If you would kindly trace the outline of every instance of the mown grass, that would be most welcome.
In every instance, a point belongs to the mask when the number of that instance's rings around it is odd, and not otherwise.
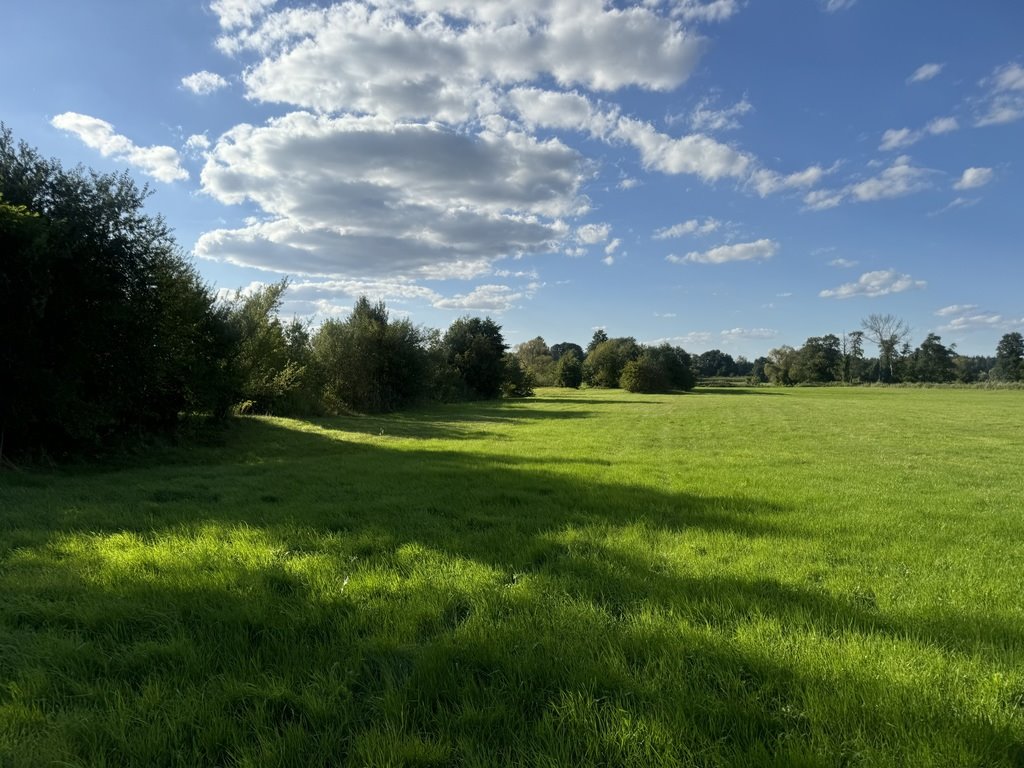
[[[128,465],[0,474],[0,765],[167,766],[377,765],[1024,766],[1024,562],[1022,393],[958,390],[722,389],[677,396],[543,390],[534,400],[444,407],[385,417],[320,420],[242,418],[214,444],[162,451]]]

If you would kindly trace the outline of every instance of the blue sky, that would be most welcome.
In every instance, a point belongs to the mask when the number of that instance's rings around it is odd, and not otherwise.
[[[18,137],[66,163],[130,172],[154,189],[150,207],[164,214],[205,278],[224,292],[291,276],[285,313],[320,318],[344,314],[360,293],[385,300],[393,312],[440,329],[462,314],[490,314],[513,344],[534,337],[586,344],[596,326],[646,342],[668,340],[694,353],[715,348],[752,357],[813,335],[854,330],[869,313],[895,313],[912,324],[915,344],[932,330],[967,354],[992,354],[1002,333],[1024,329],[1021,201],[1024,197],[1024,5],[1013,0],[886,2],[879,0],[648,0],[639,3],[592,0],[394,0],[310,3],[281,0],[41,0],[7,8],[0,65],[6,73],[0,117]]]

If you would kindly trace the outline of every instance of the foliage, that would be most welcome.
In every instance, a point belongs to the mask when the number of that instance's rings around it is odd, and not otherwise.
[[[691,357],[682,347],[674,347],[666,343],[657,346],[645,348],[643,355],[661,370],[667,389],[687,391],[692,390],[696,383]]]
[[[713,349],[703,353],[696,358],[695,365],[699,377],[716,377],[738,375],[736,371],[736,365],[732,356],[717,349]]]
[[[321,381],[325,409],[329,411],[386,412],[409,405],[425,394],[427,356],[423,334],[407,319],[392,320],[383,302],[372,304],[366,296],[358,297],[351,313],[344,321],[326,320],[311,340],[312,356]]]
[[[578,389],[581,385],[583,381],[583,372],[581,358],[574,349],[569,349],[559,357],[556,369],[556,385],[560,387]]]
[[[793,383],[825,383],[840,380],[843,370],[843,355],[840,348],[840,339],[832,333],[822,337],[809,337],[794,357],[789,375]]]
[[[626,364],[640,356],[641,348],[632,337],[621,337],[598,342],[587,355],[583,363],[583,379],[589,386],[611,388],[618,387],[621,376]]]
[[[551,351],[542,337],[538,336],[521,344],[516,348],[515,353],[519,361],[532,378],[537,386],[553,386],[555,382],[555,374],[556,362]]]
[[[913,382],[944,383],[953,381],[956,377],[956,366],[954,360],[954,350],[945,346],[941,342],[941,337],[931,332],[921,344],[907,359],[905,367],[905,380]]]
[[[489,318],[463,317],[452,323],[441,340],[445,363],[456,376],[465,396],[472,399],[491,399],[500,396],[506,370],[504,356],[506,347],[499,325]]]
[[[664,368],[658,359],[646,351],[637,358],[625,363],[620,379],[620,386],[627,391],[642,393],[656,393],[665,392],[670,389],[669,379]]]
[[[503,397],[514,398],[533,397],[535,381],[532,373],[522,364],[518,355],[506,353],[504,357],[504,364],[505,370],[501,388]]]
[[[795,349],[787,345],[770,350],[763,368],[765,376],[770,383],[777,385],[790,385],[795,383],[792,373],[797,360],[797,353]]]
[[[1019,381],[1024,380],[1024,336],[1017,331],[1003,335],[996,349],[996,360],[991,372],[992,378],[1002,381]]]
[[[148,189],[139,189],[127,174],[100,174],[79,168],[71,171],[14,141],[10,131],[0,125],[0,304],[3,308],[0,429],[6,452],[57,455],[99,449],[140,435],[174,430],[181,411],[202,410],[226,412],[230,389],[223,360],[230,341],[222,313],[214,307],[214,297],[179,251],[164,220],[143,211]]]
[[[580,345],[570,342],[561,342],[550,347],[550,353],[556,364],[565,355],[571,351],[575,354],[578,360],[581,361],[585,358],[585,353],[583,349]]]

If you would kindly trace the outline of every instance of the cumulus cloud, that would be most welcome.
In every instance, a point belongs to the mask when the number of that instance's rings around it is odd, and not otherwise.
[[[586,210],[586,201],[577,194],[588,167],[577,153],[556,140],[541,141],[521,133],[496,134],[485,129],[475,135],[452,131],[437,125],[394,123],[382,118],[346,116],[337,118],[295,112],[261,126],[239,125],[221,136],[207,155],[201,178],[204,191],[225,205],[250,201],[260,207],[267,218],[241,229],[207,232],[195,245],[199,256],[280,271],[339,276],[404,274],[425,277],[471,277],[487,272],[494,260],[507,256],[554,249],[570,232],[560,217],[578,215]]]
[[[954,189],[961,190],[975,189],[986,185],[993,179],[994,175],[993,169],[985,167],[970,167],[965,169],[961,177],[954,185]]]
[[[861,202],[869,202],[902,197],[922,191],[931,187],[931,178],[935,172],[925,168],[914,166],[909,156],[903,155],[896,158],[891,165],[878,174],[863,181],[852,183],[841,189],[835,190],[815,190],[805,195],[804,200],[806,207],[811,210],[823,210],[835,207],[846,201]]]
[[[77,136],[86,146],[97,151],[102,155],[138,168],[143,173],[163,182],[188,179],[190,174],[182,167],[178,152],[170,146],[140,147],[125,136],[116,133],[112,124],[99,118],[73,112],[65,112],[53,118],[51,124],[58,129]]]
[[[616,252],[621,245],[622,241],[618,238],[614,238],[605,248],[604,251],[606,255],[610,256]]]
[[[923,289],[926,285],[926,281],[916,280],[907,274],[901,274],[891,269],[864,273],[857,281],[844,284],[834,289],[827,289],[819,292],[819,297],[828,298],[846,299],[856,297],[867,297],[872,298],[915,289]]]
[[[644,4],[613,8],[601,0],[507,3],[439,2],[435,0],[379,0],[375,2],[340,2],[324,8],[286,8],[267,15],[255,28],[224,36],[218,43],[224,51],[254,50],[265,57],[243,76],[248,95],[257,100],[327,111],[361,111],[401,118],[464,119],[488,86],[503,86],[549,77],[562,86],[581,85],[595,91],[613,91],[629,86],[670,91],[684,82],[696,65],[705,46],[703,38],[684,29],[680,21]]]
[[[576,232],[576,237],[579,242],[589,245],[600,243],[606,241],[610,235],[611,231],[611,225],[604,223],[591,223],[579,227]]]
[[[721,222],[711,217],[708,217],[701,221],[697,219],[692,219],[664,228],[656,230],[652,237],[657,240],[661,240],[680,237],[691,234],[707,234],[718,230],[721,226]]]
[[[517,291],[506,285],[488,284],[475,287],[471,292],[437,300],[432,305],[438,308],[447,309],[485,311],[498,313],[510,310],[527,295],[523,292]]]
[[[690,118],[690,123],[692,130],[700,132],[710,132],[739,129],[740,125],[739,118],[753,110],[753,105],[744,98],[739,102],[731,106],[720,109],[712,109],[713,99],[706,98],[701,100],[695,108]]]
[[[665,259],[672,263],[687,263],[720,264],[741,261],[766,260],[774,256],[779,251],[779,243],[769,239],[762,239],[752,242],[722,245],[703,252],[691,252],[684,256],[669,255]]]
[[[251,27],[255,19],[262,14],[269,8],[276,4],[276,0],[213,0],[210,5],[210,9],[217,15],[221,27],[226,30]]]
[[[1016,63],[1011,63],[996,69],[993,75],[982,81],[982,85],[987,88],[987,93],[982,102],[983,110],[974,123],[978,127],[1006,124],[1024,118],[1024,67]]]
[[[927,81],[932,79],[941,73],[945,65],[942,63],[927,63],[922,65],[907,78],[907,83],[910,84]]]
[[[208,137],[204,134],[193,134],[188,137],[184,145],[185,149],[192,153],[200,153],[209,149],[212,145]]]
[[[228,81],[218,74],[203,70],[181,78],[181,86],[198,95],[207,95],[228,86]]]
[[[666,343],[676,346],[692,349],[698,349],[705,348],[710,345],[714,336],[711,332],[703,331],[695,331],[680,335],[649,340],[644,343],[650,346],[657,346]]]

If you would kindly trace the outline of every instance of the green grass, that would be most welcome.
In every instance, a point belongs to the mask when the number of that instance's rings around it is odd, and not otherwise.
[[[1024,766],[1024,392],[1012,391],[839,389],[723,389],[678,396],[640,396],[620,392],[543,390],[533,400],[442,407],[394,416],[320,420],[242,418],[213,444],[162,450],[126,465],[0,474],[0,766],[528,765]]]

